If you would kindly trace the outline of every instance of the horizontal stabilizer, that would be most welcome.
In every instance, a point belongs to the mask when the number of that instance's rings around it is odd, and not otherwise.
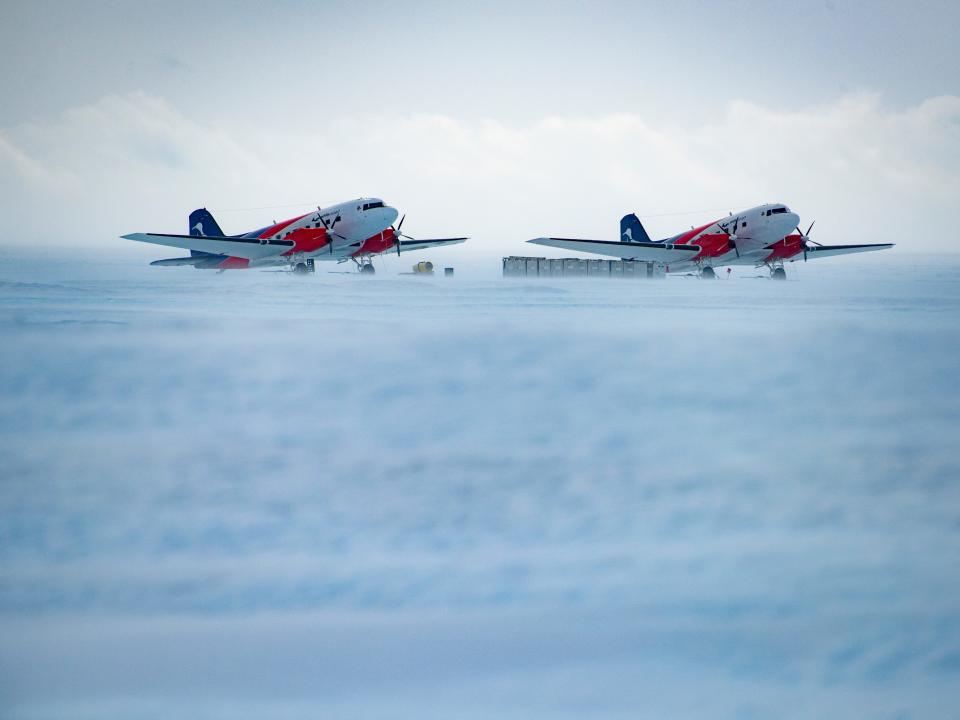
[[[592,253],[626,259],[665,263],[687,260],[692,258],[700,252],[701,248],[695,245],[661,243],[651,242],[623,242],[596,240],[543,237],[529,240],[530,243],[587,253]]]
[[[154,261],[150,263],[153,266],[191,266],[204,269],[220,267],[221,263],[228,259],[228,256],[205,253],[200,253],[189,257],[173,258]]]
[[[234,237],[213,237],[150,233],[135,233],[122,236],[121,238],[220,255],[227,255],[252,260],[282,254],[294,246],[294,242],[289,240]]]
[[[151,266],[171,266],[194,265],[198,262],[202,262],[204,258],[214,257],[214,256],[203,254],[205,255],[157,260],[150,263]]]

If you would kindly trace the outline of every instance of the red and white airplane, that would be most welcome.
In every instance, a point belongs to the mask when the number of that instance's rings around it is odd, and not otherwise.
[[[784,262],[892,248],[894,244],[822,245],[811,240],[809,235],[813,222],[804,234],[799,228],[799,216],[783,204],[765,204],[658,241],[652,241],[635,214],[625,215],[620,222],[621,241],[610,241],[545,237],[533,239],[527,242],[553,247],[663,264],[670,273],[694,271],[704,278],[715,277],[714,267],[736,265],[767,266],[774,279],[785,279]]]
[[[463,237],[418,240],[402,233],[403,217],[395,229],[392,224],[398,216],[398,211],[375,198],[361,198],[324,208],[255,230],[237,235],[226,236],[207,209],[197,209],[189,215],[189,234],[135,233],[121,236],[126,239],[163,245],[190,250],[190,256],[154,261],[151,265],[168,266],[191,265],[197,268],[222,270],[274,266],[285,266],[298,273],[314,272],[316,261],[354,261],[361,273],[374,273],[371,257],[390,251],[401,252],[461,243],[469,238]]]

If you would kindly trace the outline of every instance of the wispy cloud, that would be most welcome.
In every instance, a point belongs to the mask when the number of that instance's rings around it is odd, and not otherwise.
[[[89,216],[90,223],[70,230],[80,243],[130,230],[168,229],[198,204],[216,208],[260,207],[313,197],[320,205],[360,195],[379,195],[415,213],[422,229],[461,230],[488,239],[496,253],[525,238],[548,231],[606,236],[624,211],[651,213],[729,205],[729,209],[766,201],[788,201],[806,217],[819,218],[822,232],[836,238],[906,241],[915,249],[951,248],[952,199],[960,195],[960,96],[940,96],[905,109],[887,108],[878,95],[860,94],[802,111],[786,111],[738,100],[686,127],[658,124],[635,114],[546,118],[526,126],[509,125],[495,119],[467,120],[450,115],[394,114],[367,116],[318,116],[314,128],[279,132],[260,127],[249,119],[212,125],[191,119],[191,111],[154,96],[136,94],[107,97],[49,120],[0,129],[0,179],[27,240],[52,240],[50,229],[31,221],[54,206],[71,216]],[[668,234],[680,220],[652,220],[653,231]],[[237,230],[265,219],[257,216],[226,219]],[[267,107],[256,113],[286,112]]]

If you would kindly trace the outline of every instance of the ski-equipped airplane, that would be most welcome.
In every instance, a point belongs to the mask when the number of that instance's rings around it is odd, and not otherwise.
[[[813,222],[804,234],[799,227],[799,216],[783,204],[766,204],[743,211],[736,215],[703,225],[662,240],[652,241],[635,213],[624,216],[620,221],[621,241],[611,241],[544,237],[533,239],[527,242],[548,246],[661,264],[670,272],[696,271],[703,278],[715,278],[714,267],[734,265],[768,266],[772,278],[785,280],[784,262],[891,248],[894,244],[822,245],[810,239]]]
[[[189,216],[189,234],[140,233],[126,234],[122,238],[191,250],[190,256],[153,261],[151,265],[168,266],[191,265],[197,268],[222,270],[274,266],[285,266],[298,273],[314,272],[316,261],[353,261],[361,273],[373,273],[372,256],[392,251],[401,252],[461,243],[469,238],[464,237],[429,239],[416,239],[401,232],[403,217],[395,229],[392,224],[400,213],[377,198],[361,198],[321,209],[239,235],[226,236],[207,209],[194,210]]]

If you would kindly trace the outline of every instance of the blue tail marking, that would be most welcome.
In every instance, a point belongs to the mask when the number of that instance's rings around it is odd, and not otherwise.
[[[631,213],[623,217],[620,222],[620,242],[653,242],[647,233],[636,214]]]
[[[193,211],[189,216],[189,234],[196,236],[224,237],[224,233],[212,215],[204,207]]]
[[[206,208],[201,208],[193,211],[189,216],[188,223],[190,236],[224,237],[224,233],[212,215]],[[194,250],[190,250],[192,257],[209,256],[213,256],[213,254]]]

